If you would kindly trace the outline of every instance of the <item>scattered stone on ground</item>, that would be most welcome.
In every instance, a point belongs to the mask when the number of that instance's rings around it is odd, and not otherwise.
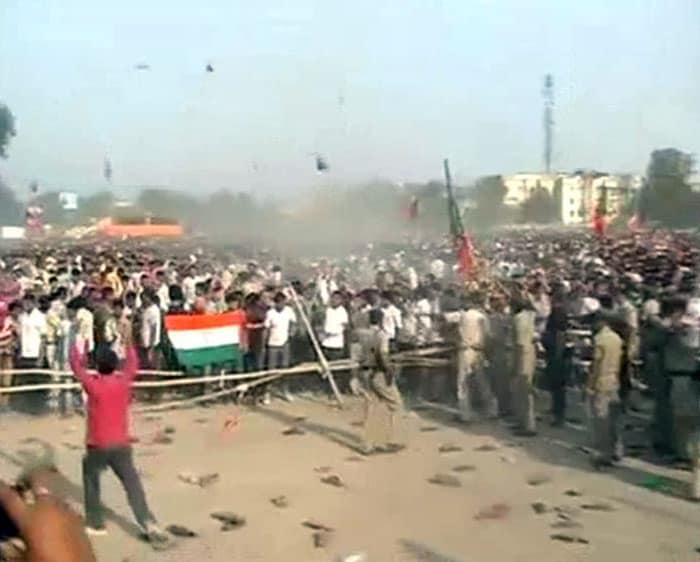
[[[576,521],[569,519],[563,519],[555,522],[550,526],[554,529],[566,529],[581,528],[582,524]]]
[[[223,512],[214,512],[210,514],[212,518],[221,522],[223,524],[220,531],[229,531],[243,527],[246,523],[246,519],[232,512],[225,511]]]
[[[351,424],[350,425],[354,427],[361,427],[364,425],[363,421],[353,421],[349,423]]]
[[[162,419],[162,416],[158,415],[147,415],[142,419],[149,422],[158,421]]]
[[[583,495],[581,491],[576,489],[568,489],[563,493],[567,496],[572,497],[580,497]]]
[[[176,433],[176,430],[174,426],[167,425],[169,426],[165,426],[162,431],[166,435],[172,435]]]
[[[333,531],[323,530],[318,530],[313,533],[313,540],[315,548],[325,548],[330,545],[331,540],[333,535]]]
[[[173,524],[166,528],[167,531],[174,536],[182,538],[194,538],[198,536],[197,533],[186,527],[181,525]]]
[[[424,426],[420,428],[421,433],[422,432],[434,432],[439,430],[439,428],[435,426]]]
[[[592,511],[611,512],[616,510],[611,504],[603,502],[595,502],[597,503],[583,504],[582,503],[581,508],[585,510]]]
[[[271,503],[276,507],[281,508],[286,508],[290,505],[289,504],[287,497],[283,495],[270,499]]]
[[[332,467],[328,466],[321,466],[314,468],[314,471],[321,474],[326,474],[332,471]]]
[[[516,458],[512,455],[501,455],[500,458],[501,461],[506,463],[509,464],[515,464],[516,462]]]
[[[198,486],[203,488],[215,483],[219,480],[219,473],[212,473],[201,475],[196,475],[192,473],[188,472],[183,472],[178,474],[178,479],[186,483]]]
[[[328,485],[340,488],[345,487],[345,485],[341,478],[337,475],[333,474],[328,476],[321,478],[321,482]]]
[[[498,520],[506,518],[509,514],[511,510],[510,506],[504,503],[495,503],[481,509],[475,514],[474,519],[477,520]]]
[[[151,443],[152,444],[168,445],[173,443],[174,440],[169,436],[161,432],[160,432],[156,434]]]
[[[309,519],[302,522],[303,526],[313,530],[320,531],[318,530],[329,531],[333,531],[333,528],[326,525],[318,521],[311,519]]]
[[[437,473],[432,477],[428,479],[428,482],[438,485],[448,487],[461,487],[461,481],[456,477],[452,475],[441,473]]]
[[[308,417],[304,416],[298,416],[294,418],[294,422],[297,423],[302,423],[306,421]]]
[[[450,453],[459,452],[463,451],[463,448],[454,444],[445,444],[440,446],[438,450],[440,454],[441,453]]]
[[[551,482],[551,477],[543,474],[537,474],[530,476],[527,480],[527,484],[534,487],[542,485]]]
[[[79,450],[83,448],[79,445],[72,443],[66,442],[62,442],[63,446],[71,450]]]
[[[194,421],[195,423],[200,424],[206,424],[210,421],[209,420],[208,418],[196,418]]]
[[[542,502],[535,502],[531,504],[531,506],[534,512],[539,515],[547,513],[551,511],[551,509],[546,503]]]
[[[303,435],[305,435],[305,433],[301,428],[294,426],[293,426],[283,430],[282,434],[286,436]]]
[[[492,452],[498,450],[499,447],[496,445],[491,443],[487,443],[477,447],[474,450],[478,452]]]
[[[476,466],[468,464],[464,464],[462,465],[458,465],[452,468],[452,471],[460,473],[474,471],[476,470]]]
[[[580,511],[578,508],[571,506],[556,506],[554,509],[560,519],[570,519],[576,517],[580,515]]]
[[[554,540],[569,543],[585,544],[589,544],[588,540],[580,536],[566,534],[560,533],[550,535],[550,539]]]

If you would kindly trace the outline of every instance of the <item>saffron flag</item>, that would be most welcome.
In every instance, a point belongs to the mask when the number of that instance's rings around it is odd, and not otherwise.
[[[164,318],[167,335],[178,362],[182,368],[201,367],[208,365],[231,363],[241,364],[241,353],[240,348],[242,325],[242,315],[234,313],[222,313],[224,314],[201,315],[168,315]]]
[[[469,234],[464,234],[456,240],[458,245],[457,250],[457,264],[459,272],[463,278],[467,278],[472,275],[474,268],[474,251],[472,239]]]

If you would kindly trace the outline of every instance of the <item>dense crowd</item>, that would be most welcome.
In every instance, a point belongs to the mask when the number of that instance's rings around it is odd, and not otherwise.
[[[68,369],[68,352],[76,343],[93,355],[104,345],[121,355],[133,344],[138,352],[142,369],[179,369],[168,347],[163,315],[234,312],[242,319],[242,362],[226,368],[251,371],[282,368],[316,357],[306,325],[298,316],[303,309],[327,359],[353,358],[360,362],[343,390],[363,395],[371,382],[362,371],[377,368],[376,358],[367,359],[367,334],[379,332],[388,351],[450,343],[455,372],[438,373],[433,369],[414,369],[397,378],[401,389],[423,399],[456,401],[463,422],[471,422],[478,416],[511,418],[521,436],[535,435],[534,395],[536,387],[551,393],[551,424],[561,427],[567,418],[567,389],[573,385],[583,389],[591,418],[599,468],[615,463],[624,454],[619,431],[634,389],[642,389],[655,405],[649,429],[655,451],[664,459],[698,461],[700,306],[697,275],[700,253],[693,233],[649,232],[598,238],[581,232],[513,231],[478,241],[473,267],[466,277],[457,272],[450,243],[407,242],[403,247],[364,247],[354,255],[316,260],[275,256],[265,250],[252,254],[229,248],[199,248],[190,244],[119,242],[84,245],[47,244],[5,251],[2,261],[3,282],[0,288],[0,381],[4,387],[14,384],[11,368],[48,368],[58,372]],[[267,403],[276,395],[291,401],[295,393],[318,385],[318,380],[306,377],[266,387],[258,398]],[[79,397],[68,393],[65,399],[52,395],[49,405],[67,411],[79,404]],[[694,483],[693,496],[700,496],[700,482]]]

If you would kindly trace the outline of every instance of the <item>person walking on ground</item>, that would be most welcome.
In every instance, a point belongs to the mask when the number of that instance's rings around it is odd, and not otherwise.
[[[611,328],[611,315],[609,309],[598,311],[595,321],[596,329],[594,340],[594,359],[586,386],[586,392],[591,422],[593,444],[597,454],[592,463],[599,469],[611,466],[622,458],[622,445],[620,428],[622,417],[622,408],[619,395],[621,362],[623,349],[622,339]]]
[[[70,361],[72,370],[88,396],[87,411],[86,451],[83,461],[83,479],[86,521],[86,533],[94,536],[105,535],[107,531],[105,526],[100,496],[100,474],[107,466],[114,471],[125,490],[129,504],[145,538],[156,546],[168,542],[168,537],[159,528],[155,519],[148,506],[141,480],[134,465],[129,432],[129,408],[131,401],[132,384],[138,370],[138,355],[132,346],[127,349],[125,362],[121,371],[117,370],[119,361],[116,353],[108,346],[102,345],[96,350],[95,357],[97,372],[88,372],[84,354],[76,344],[71,350]]]
[[[361,343],[360,362],[361,368],[366,374],[367,388],[364,394],[367,404],[365,415],[363,454],[370,454],[381,452],[396,452],[404,447],[394,442],[394,420],[396,413],[402,409],[403,401],[396,383],[394,369],[389,357],[389,337],[382,329],[382,310],[373,308],[369,313],[369,330]]]

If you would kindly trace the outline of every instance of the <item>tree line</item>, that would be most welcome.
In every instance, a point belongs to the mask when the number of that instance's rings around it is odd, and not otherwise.
[[[200,198],[184,191],[155,188],[142,189],[129,209],[117,209],[117,197],[109,190],[81,197],[77,212],[65,212],[56,191],[40,193],[35,200],[44,207],[46,223],[59,226],[81,224],[119,212],[140,215],[147,213],[181,221],[194,230],[216,237],[266,232],[271,238],[284,237],[315,239],[332,237],[343,238],[389,239],[417,233],[426,234],[446,233],[447,227],[447,205],[444,181],[433,181],[399,186],[391,182],[376,181],[350,188],[329,187],[306,193],[288,202],[262,200],[251,193],[222,189]],[[690,181],[694,168],[694,158],[676,148],[656,150],[651,154],[645,186],[628,212],[637,212],[648,220],[672,227],[697,226],[697,218],[700,214],[700,194],[692,191]],[[552,192],[538,187],[520,207],[514,208],[504,205],[506,190],[502,176],[493,175],[480,178],[471,185],[455,187],[455,192],[464,209],[465,225],[474,231],[500,225],[520,223],[555,223],[560,220],[561,198],[561,181],[557,183]],[[23,220],[23,205],[0,177],[0,224],[20,224]],[[8,107],[0,102],[0,159],[7,158],[10,141],[16,134],[15,119]],[[406,216],[406,210],[413,198],[419,201],[419,214],[411,219]]]

